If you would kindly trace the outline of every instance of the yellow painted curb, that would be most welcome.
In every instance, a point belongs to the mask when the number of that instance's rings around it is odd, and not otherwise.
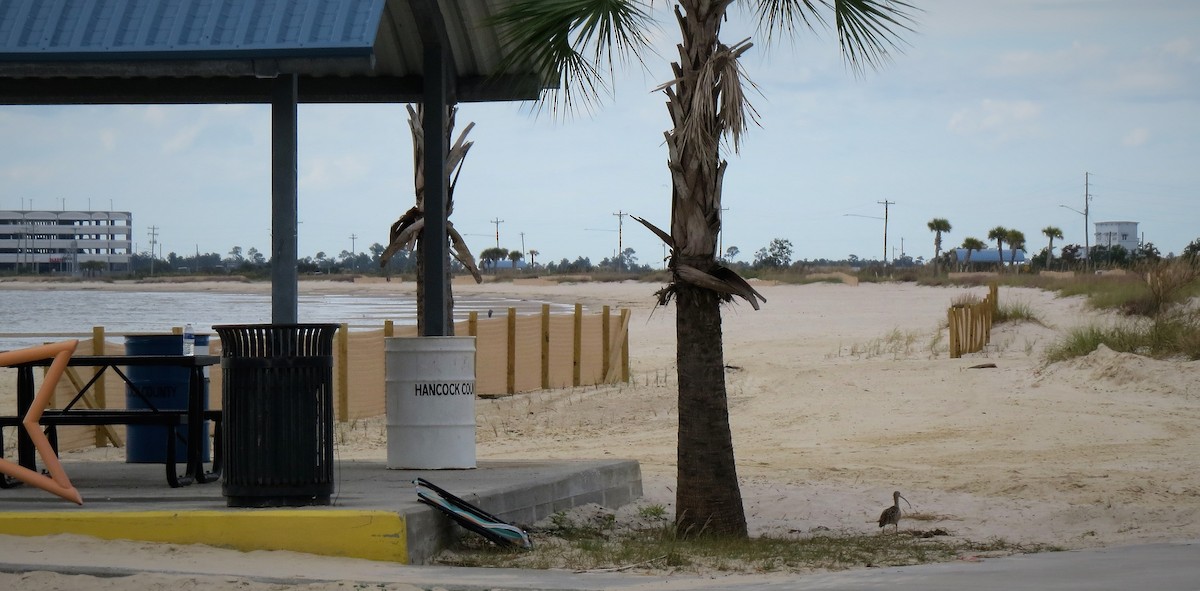
[[[257,550],[286,550],[315,554],[407,563],[408,559],[405,519],[402,515],[385,511],[266,510],[232,512],[212,511],[163,511],[86,513],[72,512],[0,513],[0,533],[24,536],[75,534],[107,539],[128,539],[162,543],[203,544],[246,551]]]

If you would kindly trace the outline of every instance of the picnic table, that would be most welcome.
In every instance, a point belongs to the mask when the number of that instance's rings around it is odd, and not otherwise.
[[[166,473],[168,484],[172,487],[211,482],[220,477],[222,461],[221,431],[222,411],[205,409],[206,395],[204,368],[220,363],[220,357],[213,355],[80,355],[69,358],[68,367],[88,367],[99,368],[87,382],[77,386],[78,391],[71,401],[60,409],[50,409],[43,413],[39,423],[47,428],[48,438],[57,451],[57,425],[105,426],[110,425],[160,425],[165,427]],[[159,409],[124,372],[121,367],[179,367],[188,369],[188,403],[186,409]],[[18,431],[17,452],[19,465],[36,471],[36,450],[28,435],[21,427],[21,420],[33,404],[35,395],[34,368],[50,366],[54,359],[41,359],[4,366],[17,369],[17,415],[0,416],[0,427],[16,427]],[[125,383],[132,394],[140,398],[146,409],[87,408],[87,393],[107,370],[115,372]],[[212,458],[212,469],[206,471],[203,458],[208,436],[205,424],[208,419],[216,425]],[[185,468],[182,476],[177,472],[176,449],[180,439],[187,443]],[[10,488],[18,483],[0,475],[0,488]],[[175,427],[186,426],[186,436],[181,438]],[[0,458],[4,450],[0,445]]]

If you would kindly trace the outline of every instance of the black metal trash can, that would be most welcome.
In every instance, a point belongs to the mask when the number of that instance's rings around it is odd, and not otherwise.
[[[229,507],[262,507],[328,505],[333,489],[333,340],[338,324],[256,324],[214,326],[222,341],[222,384],[224,464],[222,490]]]

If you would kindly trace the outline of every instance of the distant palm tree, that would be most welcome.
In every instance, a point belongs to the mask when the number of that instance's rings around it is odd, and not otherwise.
[[[966,257],[963,266],[970,265],[971,256],[974,251],[980,251],[987,247],[986,243],[979,239],[974,237],[967,237],[960,246],[967,251]]]
[[[536,266],[536,257],[540,255],[539,251],[535,249],[529,249],[528,253],[530,257],[530,267],[532,268]]]
[[[928,228],[935,233],[935,258],[935,271],[939,271],[940,258],[939,257],[941,251],[942,241],[942,234],[951,232],[951,224],[947,219],[941,218],[934,218],[927,223]]]
[[[1049,238],[1049,242],[1047,252],[1047,268],[1051,268],[1051,263],[1053,259],[1053,243],[1055,239],[1063,239],[1063,234],[1060,228],[1053,226],[1048,226],[1042,229],[1041,233]]]
[[[999,270],[1003,272],[1003,245],[1008,233],[1008,229],[1002,226],[997,226],[989,231],[987,237],[992,240],[996,240],[998,248],[999,264]]]
[[[1010,261],[1015,265],[1015,257],[1017,250],[1024,250],[1026,240],[1025,235],[1021,231],[1014,229],[1009,229],[1006,234],[1006,241],[1009,245],[1011,253]]]
[[[676,304],[678,452],[675,514],[677,531],[748,537],[730,430],[720,305],[740,296],[758,310],[762,297],[750,284],[715,258],[721,228],[722,186],[727,164],[721,152],[740,149],[740,139],[757,117],[746,96],[751,87],[739,60],[751,46],[749,39],[728,45],[722,42],[720,34],[734,0],[675,0],[672,20],[680,32],[677,55],[666,81],[656,89],[664,93],[671,122],[664,141],[672,181],[669,231],[665,231],[636,216],[670,248],[671,282],[658,292],[660,304]],[[534,64],[558,88],[549,95],[557,106],[569,109],[599,97],[607,90],[603,76],[615,67],[614,51],[637,54],[657,32],[651,12],[653,0],[510,0],[496,19],[513,64]],[[807,29],[832,24],[846,61],[856,70],[883,64],[900,41],[898,33],[909,30],[914,6],[902,0],[759,0],[739,3],[755,15],[769,42],[774,36],[795,36]]]

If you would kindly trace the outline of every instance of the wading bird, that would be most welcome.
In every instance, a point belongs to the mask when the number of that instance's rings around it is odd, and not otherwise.
[[[899,504],[899,499],[904,499],[911,509],[911,504],[903,497],[899,491],[894,491],[893,496],[894,504],[890,507],[886,508],[881,514],[879,520],[879,527],[883,528],[887,525],[894,525],[894,531],[898,532],[898,523],[901,517],[901,512]]]

